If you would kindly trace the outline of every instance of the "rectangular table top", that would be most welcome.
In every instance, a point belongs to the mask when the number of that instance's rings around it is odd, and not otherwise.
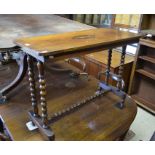
[[[99,29],[94,29],[78,31],[65,33],[57,34],[53,34],[40,36],[34,37],[20,38],[15,41],[16,44],[22,47],[29,48],[27,49],[32,49],[32,53],[35,53],[35,55],[42,56],[46,56],[53,55],[51,56],[62,55],[66,55],[70,53],[75,53],[79,50],[91,49],[93,48],[100,47],[104,47],[108,46],[108,48],[115,45],[115,47],[125,44],[133,43],[138,41],[141,36],[140,34],[135,34],[128,32],[124,32],[117,30],[105,28],[97,28]]]

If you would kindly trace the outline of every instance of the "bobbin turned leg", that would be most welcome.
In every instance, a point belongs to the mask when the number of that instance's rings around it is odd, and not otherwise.
[[[122,49],[122,51],[120,63],[118,74],[118,75],[120,79],[121,80],[117,83],[117,87],[120,91],[121,89],[121,83],[122,77],[124,66],[125,59],[126,51],[126,46],[123,46]]]
[[[48,128],[48,117],[47,110],[46,95],[46,87],[44,75],[44,67],[43,62],[39,61],[38,60],[37,64],[39,75],[39,83],[40,93],[41,109],[42,114],[41,115],[43,124],[43,128]]]
[[[37,64],[37,66],[39,74],[39,85],[40,93],[41,109],[41,117],[39,114],[38,117],[34,117],[34,113],[33,111],[29,111],[29,114],[30,118],[32,121],[38,128],[46,140],[54,140],[55,137],[53,132],[48,125],[49,125],[47,112],[47,108],[46,97],[45,99],[46,95],[46,86],[44,76],[44,64],[40,61],[38,61]],[[37,104],[33,104],[33,108],[36,114],[37,112],[38,114],[37,105]],[[31,91],[32,91],[34,87],[32,83],[31,85],[30,85],[32,89]],[[32,73],[29,74],[32,76]],[[34,98],[31,100],[34,101]],[[29,70],[32,71],[32,69]],[[29,58],[28,59],[29,61]]]
[[[109,49],[108,52],[108,60],[106,70],[106,76],[105,81],[106,85],[110,85],[109,84],[110,70],[111,65],[112,53],[112,49]]]
[[[28,70],[28,74],[30,86],[30,90],[31,100],[33,111],[33,116],[36,117],[38,116],[38,106],[36,98],[36,93],[35,82],[34,73],[33,64],[33,60],[31,56],[27,55]]]
[[[99,87],[97,92],[100,91],[104,90],[109,91],[111,91],[111,87],[109,85],[110,71],[111,65],[112,53],[112,49],[109,49],[108,52],[108,56],[106,70],[105,72],[100,72],[98,75],[99,80],[101,78],[101,74],[105,74],[105,83],[101,82],[100,81]]]
[[[118,91],[121,91],[122,87],[121,84],[122,86],[122,79],[123,81],[122,77],[124,66],[126,51],[126,45],[122,47],[122,51],[120,63],[118,74],[119,79],[120,79],[117,84],[117,87]],[[126,96],[125,92],[122,96],[122,101],[116,104],[116,106],[122,109],[123,107],[124,109],[124,104]]]

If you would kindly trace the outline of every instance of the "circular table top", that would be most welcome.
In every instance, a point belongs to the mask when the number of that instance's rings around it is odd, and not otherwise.
[[[42,15],[19,15],[13,14],[9,15],[5,15],[1,14],[0,17],[0,48],[8,48],[16,45],[13,42],[15,39],[23,37],[28,37],[44,35],[59,33],[75,31],[82,30],[90,29],[94,28],[94,27],[71,20],[55,15],[46,15],[48,14]]]

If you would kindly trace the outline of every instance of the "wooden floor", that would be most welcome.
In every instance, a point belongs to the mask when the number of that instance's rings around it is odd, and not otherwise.
[[[74,112],[70,114],[59,120],[53,124],[51,126],[55,134],[55,140],[115,140],[119,137],[123,135],[128,129],[133,121],[137,111],[136,104],[129,98],[126,99],[125,107],[123,110],[117,109],[115,105],[120,99],[116,96],[111,93],[109,93],[99,98],[94,102],[92,102],[86,105]],[[93,95],[97,88],[97,80],[92,77],[87,78],[80,78],[78,79],[70,78],[69,73],[63,72],[59,72],[46,70],[47,88],[48,111],[50,115],[51,114],[77,102],[78,101],[84,99],[86,96]],[[31,109],[30,97],[29,92],[29,85],[27,81],[27,77],[26,76],[23,82],[15,89],[8,95],[9,99],[8,103],[4,105],[0,105],[0,114],[4,119],[13,136],[14,140],[44,140],[40,133],[37,130],[33,131],[29,131],[25,125],[29,120],[27,112]],[[16,64],[11,64],[4,66],[0,66],[0,89],[15,77],[17,72],[17,68]],[[62,67],[60,64],[56,67]],[[67,68],[71,66],[66,65]]]

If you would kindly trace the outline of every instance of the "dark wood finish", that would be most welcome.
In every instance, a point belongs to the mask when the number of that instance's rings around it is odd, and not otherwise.
[[[63,55],[76,54],[80,52],[81,51],[80,55],[81,54],[85,54],[84,51],[89,49],[89,53],[94,51],[92,50],[100,50],[104,48],[107,49],[111,46],[112,48],[115,47],[120,46],[123,44],[129,44],[137,42],[141,36],[141,35],[131,33],[127,32],[124,32],[112,29],[99,28],[97,29],[86,30],[80,31],[72,32],[60,34],[50,35],[41,36],[17,39],[15,42],[18,46],[24,47],[24,51],[34,56],[34,57],[41,56],[50,56]],[[28,50],[31,49],[30,51]]]
[[[152,48],[155,48],[155,40],[151,40],[150,38],[144,38],[146,39],[141,38],[140,40],[140,44],[143,45],[145,45]]]
[[[117,85],[118,93],[120,92],[118,91],[124,90],[124,85],[125,85],[124,81],[122,77],[123,73],[124,66],[126,51],[126,46],[123,46],[122,49],[121,57],[120,62],[120,64],[118,72]],[[122,100],[115,105],[121,109],[124,108],[125,104],[124,105],[125,102],[126,94],[123,94],[122,96]]]
[[[45,96],[46,94],[45,86],[44,71],[44,66],[43,64],[46,59],[47,56],[54,56],[50,58],[54,58],[56,56],[60,57],[62,60],[62,56],[67,56],[79,54],[80,55],[84,55],[86,52],[91,53],[93,52],[93,49],[97,50],[116,47],[120,45],[124,47],[121,49],[123,49],[121,57],[121,62],[119,70],[119,79],[117,76],[117,82],[122,82],[122,72],[124,63],[126,46],[128,43],[132,43],[137,41],[139,39],[140,35],[135,35],[118,31],[111,29],[91,29],[93,30],[88,30],[69,33],[60,34],[56,35],[51,35],[36,37],[26,38],[16,40],[17,45],[21,46],[23,51],[37,59],[38,63],[37,64],[39,73],[40,93],[41,106],[42,116],[43,125],[41,129],[40,128],[41,125],[39,119],[34,117],[35,121],[33,123],[38,126],[38,127],[42,132],[45,135],[43,136],[47,135],[46,131],[42,130],[42,128],[48,128],[48,127],[52,122],[49,121],[47,117],[47,108]],[[105,89],[101,87],[100,90],[112,92],[121,98],[121,100],[115,103],[115,107],[120,109],[123,110],[125,106],[125,100],[126,96],[124,92],[122,92],[120,88],[116,89],[109,86],[107,88],[107,85]],[[108,58],[108,65],[112,64],[111,63],[111,58]],[[88,101],[90,100],[86,99],[80,103],[90,102]],[[73,109],[75,109],[79,106],[73,105]],[[67,113],[62,111],[59,115],[63,115],[63,113]],[[108,35],[108,37],[106,38],[102,36]],[[92,99],[93,101],[93,97],[89,97]],[[110,69],[110,66],[107,68]],[[112,53],[112,48],[111,51]],[[103,86],[104,88],[104,83]]]
[[[112,49],[108,50],[108,57],[106,71],[106,75],[105,82],[108,86],[109,83],[110,73],[111,62],[112,56]]]
[[[126,107],[122,110],[115,107],[115,103],[121,100],[117,96],[110,92],[101,97],[64,117],[54,123],[50,125],[55,133],[55,140],[119,140],[121,136],[126,133],[135,117],[137,110],[135,102],[131,98],[127,97],[125,103]],[[97,88],[98,80],[91,76],[88,77],[88,79],[78,78],[73,78],[69,76],[71,72],[64,72],[52,71],[46,70],[47,92],[48,110],[49,114],[53,114],[57,111],[61,111],[63,109],[76,103],[80,100],[86,99],[85,97],[93,95]],[[11,92],[12,97],[9,102],[9,104],[1,105],[0,108],[0,112],[8,126],[15,140],[45,140],[38,131],[39,130],[29,132],[25,125],[29,121],[25,111],[30,111],[30,105],[27,100],[27,96],[29,96],[29,88],[27,79],[25,78],[23,82],[19,84],[15,91]],[[67,63],[57,62],[57,68],[70,69],[78,72],[80,71]],[[8,73],[11,75],[17,70],[16,64],[9,64],[8,67],[10,67],[11,72]],[[56,66],[55,64],[48,62],[47,66]],[[7,77],[5,76],[1,77],[2,82]],[[34,72],[37,72],[37,68],[35,68]],[[37,96],[38,100],[41,97]],[[3,72],[7,72],[4,69]]]
[[[124,64],[124,54],[125,56],[124,48],[127,44],[134,43],[138,41],[141,35],[132,34],[127,32],[123,32],[111,29],[93,29],[89,30],[86,30],[74,32],[59,34],[53,35],[49,35],[34,37],[24,38],[18,39],[14,42],[21,47],[24,52],[34,57],[38,62],[37,64],[39,73],[40,93],[42,117],[43,121],[43,128],[48,128],[49,123],[47,116],[47,109],[45,96],[46,94],[45,85],[44,72],[43,63],[45,62],[46,58],[46,57],[53,56],[49,58],[59,57],[61,59],[65,57],[74,56],[78,54],[83,55],[87,53],[91,53],[95,50],[98,51],[102,49],[107,49],[119,46],[123,46],[123,50],[121,60],[121,65]],[[120,89],[115,90],[109,87],[105,89],[105,90],[110,91],[119,96],[119,97],[123,97],[123,100],[119,101],[116,103],[120,103],[118,107],[121,109],[123,109],[125,103],[124,92],[120,91]],[[37,119],[33,118],[38,123],[34,123],[40,128],[40,124]],[[119,75],[121,79],[121,72]],[[73,107],[75,109],[76,107],[77,106]],[[84,102],[87,102],[87,98],[86,101]],[[108,64],[110,64],[109,61]],[[43,134],[46,135],[46,133]],[[104,83],[103,86],[104,87]]]
[[[139,69],[135,71],[137,72],[152,79],[155,80],[155,74],[149,72],[143,69]]]
[[[44,64],[42,62],[38,61],[37,64],[39,75],[39,81],[40,95],[41,113],[42,111],[41,115],[43,124],[43,128],[48,128],[48,117],[47,108],[46,97],[45,99],[46,95],[46,85],[44,75],[44,66],[43,66]]]
[[[131,76],[130,83],[129,93],[134,99],[138,101],[137,103],[141,106],[153,113],[155,113],[155,100],[154,96],[155,88],[155,49],[155,41],[147,38],[145,39],[140,39],[139,47],[136,55],[135,62],[133,67],[133,71]]]
[[[139,56],[138,58],[152,63],[155,63],[155,58],[154,58],[147,56]]]
[[[154,110],[151,110],[155,107],[151,105],[153,104],[152,103],[140,96],[136,94],[134,95],[132,95],[132,97],[138,105],[145,109],[153,114],[154,114]]]
[[[55,136],[50,127],[48,126],[47,128],[47,124],[45,127],[45,124],[43,122],[41,117],[40,116],[34,117],[34,112],[33,111],[29,111],[28,113],[31,121],[37,126],[39,130],[42,134],[43,135],[45,140],[55,140]]]
[[[45,100],[46,91],[43,62],[46,60],[46,56],[55,56],[59,57],[62,56],[61,59],[65,57],[74,56],[78,54],[82,55],[96,51],[107,49],[119,46],[123,46],[128,44],[137,42],[141,36],[125,32],[121,32],[116,30],[110,29],[92,29],[90,30],[80,31],[61,34],[41,36],[35,37],[31,37],[23,39],[19,39],[15,43],[22,47],[23,52],[27,53],[37,59],[38,62],[37,65],[39,73],[40,101],[41,99],[41,111],[42,113],[41,118],[34,116],[34,113],[30,111],[29,114],[30,118],[33,122],[45,136],[51,139],[54,135],[48,126],[50,125],[47,116],[47,111],[46,98]],[[61,132],[63,138],[70,139],[78,139],[89,140],[90,137],[94,140],[107,140],[110,134],[111,139],[115,140],[116,139],[127,131],[136,114],[136,108],[134,104],[131,108],[132,100],[127,97],[125,101],[125,107],[120,113],[115,105],[116,103],[120,102],[120,98],[116,95],[111,92],[109,92],[100,96],[93,103],[92,99],[88,107],[88,109],[96,103],[98,104],[96,108],[101,105],[102,109],[106,106],[100,104],[106,102],[107,106],[105,113],[103,113],[103,109],[97,113],[94,107],[89,111],[88,115],[88,119],[84,116],[82,119],[81,117],[87,110],[85,106],[78,111],[74,112],[74,115],[70,114],[64,117],[60,120],[52,124],[52,130],[55,124],[60,123],[59,127],[55,129]],[[65,82],[65,76],[56,75],[54,79],[54,86],[58,86],[56,88],[62,88],[58,90],[60,91],[55,91],[56,96],[51,96],[55,93],[51,92],[50,96],[52,100],[52,106],[48,110],[51,113],[58,111],[66,107],[73,105],[74,102],[85,99],[85,97],[94,94],[97,86],[98,81],[92,80],[90,84],[90,80],[86,81],[78,78],[72,81],[70,78],[75,78],[67,74],[66,81],[67,79],[67,85],[64,86],[67,87],[67,93],[62,87],[61,82]],[[126,121],[116,124],[112,121],[115,118],[119,119],[116,116],[109,120],[110,116],[107,120],[107,112],[115,114],[115,110],[111,112],[109,105],[117,109],[116,111],[121,115],[120,121],[124,120]],[[110,121],[110,128],[107,128],[106,132],[101,136],[93,132],[99,129],[99,133],[102,132],[101,128],[106,126]],[[30,61],[28,57],[29,67],[29,78],[31,82],[32,76],[32,67]],[[127,121],[124,117],[122,120],[122,114],[125,112],[126,115],[131,112],[131,116],[127,115]],[[96,118],[92,121],[98,126],[94,128],[94,123],[92,123],[91,119],[94,115]],[[31,93],[34,94],[34,84],[33,87],[30,83],[31,89],[32,87]],[[72,120],[74,125],[71,125],[69,120]],[[58,99],[54,105],[54,98]],[[77,127],[81,133],[77,134]],[[71,95],[70,99],[69,101],[67,95]],[[63,100],[60,100],[63,94],[64,96]],[[81,120],[83,120],[88,123],[83,123]],[[73,83],[68,85],[68,81]],[[17,127],[21,123],[16,123]],[[76,122],[79,126],[75,127]],[[104,118],[98,114],[104,115]],[[67,121],[63,122],[61,121],[67,119]],[[79,111],[81,110],[82,112],[80,115]],[[57,78],[60,81],[56,82]],[[77,84],[76,88],[73,86]],[[128,106],[130,107],[128,112]],[[20,112],[22,111],[20,106]],[[66,125],[70,125],[66,128]],[[59,137],[59,134],[55,135]],[[83,135],[87,134],[86,137]],[[95,123],[100,123],[98,125]],[[65,127],[62,129],[63,125]],[[75,97],[74,99],[71,97]],[[105,124],[101,124],[104,122]],[[111,126],[112,124],[115,126]],[[94,130],[92,132],[90,130]],[[25,111],[25,105],[24,108]]]
[[[122,89],[121,84],[122,77],[124,66],[125,59],[126,51],[126,46],[123,46],[122,48],[122,52],[120,62],[119,71],[118,69],[118,74],[120,81],[118,81],[117,86],[117,87],[120,91]]]
[[[30,89],[31,100],[33,111],[34,118],[35,117],[39,116],[38,115],[38,105],[36,97],[36,91],[35,80],[34,73],[33,58],[31,56],[27,55],[27,59],[28,69],[28,73]]]
[[[106,67],[108,56],[108,50],[104,50],[106,51],[103,51],[86,55],[82,58],[85,62],[86,64],[86,72],[91,75],[92,75],[97,78],[99,78],[98,75],[99,72],[104,72],[106,71]],[[124,68],[123,74],[122,77],[125,82],[125,84],[124,91],[126,92],[128,91],[128,87],[131,73],[131,71],[134,59],[134,56],[126,55],[125,59]],[[118,74],[119,67],[120,63],[121,53],[115,50],[113,50],[112,55],[111,66],[110,71],[113,73]],[[109,82],[109,84],[115,86],[118,84],[113,80],[110,77]],[[78,65],[74,63],[75,64],[71,63],[80,69],[82,70],[81,66]],[[102,73],[101,80],[105,80],[105,75],[103,74]]]

